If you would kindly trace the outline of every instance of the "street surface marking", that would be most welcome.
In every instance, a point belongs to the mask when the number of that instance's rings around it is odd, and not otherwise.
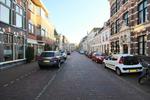
[[[10,84],[13,84],[14,82],[15,81],[11,81]]]
[[[16,81],[19,81],[21,79],[17,78]]]
[[[7,84],[6,84],[2,87],[7,87],[9,85]]]
[[[50,86],[51,85],[53,81],[56,77],[57,73],[61,71],[62,70],[62,66],[53,76],[43,88],[39,94],[33,99],[35,100],[39,100],[39,99],[47,89],[49,85]]]
[[[56,74],[48,81],[47,86],[46,84],[42,90],[35,99],[35,100],[39,100],[39,99],[43,93],[47,90],[48,86],[51,85],[52,81],[55,79],[56,75]]]
[[[4,84],[3,87],[8,87],[10,83],[11,84],[14,84],[15,82],[20,80],[30,75],[35,72],[37,72],[37,70],[32,70],[32,71],[28,73],[21,76],[19,77],[21,78],[16,78],[16,79],[9,82],[9,84]]]

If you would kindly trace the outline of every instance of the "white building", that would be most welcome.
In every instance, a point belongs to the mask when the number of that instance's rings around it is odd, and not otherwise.
[[[109,40],[110,36],[110,32],[109,21],[107,22],[105,22],[103,27],[102,28],[98,28],[100,29],[93,35],[95,35],[92,39],[91,37],[92,43],[91,41],[92,44],[91,45],[92,51],[96,51],[108,54],[110,53],[110,43],[109,45],[110,41]]]
[[[93,28],[89,34],[87,36],[87,45],[88,51],[92,52],[95,51],[95,45],[97,42],[95,40],[95,36],[97,35],[101,28]]]

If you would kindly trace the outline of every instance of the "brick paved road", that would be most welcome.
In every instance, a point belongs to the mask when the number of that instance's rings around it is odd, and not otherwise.
[[[42,70],[39,69],[37,64],[35,63],[20,66],[6,70],[0,72],[0,100],[149,100],[150,96],[150,90],[149,86],[139,86],[136,82],[136,76],[138,75],[125,75],[121,77],[117,76],[114,72],[108,69],[105,69],[102,64],[97,64],[84,56],[79,54],[75,52],[71,54],[71,55],[68,59],[62,66],[60,69],[54,68],[53,68]]]

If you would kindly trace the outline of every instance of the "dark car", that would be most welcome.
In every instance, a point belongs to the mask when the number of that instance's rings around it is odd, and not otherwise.
[[[96,62],[99,63],[103,63],[103,61],[106,55],[104,53],[96,52],[92,54],[92,58],[91,59]]]
[[[55,51],[45,51],[41,53],[40,57],[38,57],[38,62],[39,66],[41,69],[45,67],[58,66],[56,67],[60,68],[62,61],[63,63],[62,57],[60,53],[61,52]]]

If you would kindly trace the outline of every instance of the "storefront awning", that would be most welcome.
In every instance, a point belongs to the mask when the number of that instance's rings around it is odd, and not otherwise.
[[[27,39],[27,43],[34,44],[38,44],[37,40],[29,39]]]

